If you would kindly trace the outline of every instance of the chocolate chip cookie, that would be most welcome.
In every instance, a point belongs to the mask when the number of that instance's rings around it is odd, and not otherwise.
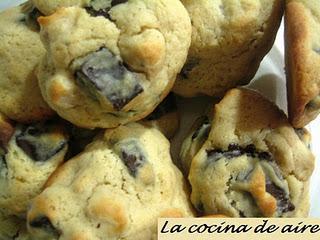
[[[79,127],[92,128],[98,127],[105,128],[115,127],[121,124],[142,119],[152,112],[169,92],[173,85],[177,74],[184,64],[191,39],[191,28],[190,19],[186,10],[178,0],[152,1],[141,0],[137,1],[92,1],[85,7],[78,7],[60,8],[52,16],[39,18],[42,40],[47,50],[47,54],[39,69],[38,76],[43,96],[52,108],[61,116]]]
[[[220,103],[215,105],[213,118],[210,132],[204,131],[202,140],[203,144],[192,159],[190,167],[189,178],[192,188],[191,199],[194,205],[201,214],[222,214],[232,217],[307,217],[309,209],[309,203],[308,182],[314,166],[314,158],[307,146],[291,126],[283,112],[257,92],[246,89],[234,89],[229,91]],[[207,123],[200,125],[200,130],[195,132],[195,139],[199,136],[198,132],[204,129]]]
[[[293,126],[299,128],[303,127],[318,116],[320,112],[320,74],[319,70],[320,64],[320,2],[313,0],[309,1],[305,0],[291,0],[286,2],[285,27],[285,49],[287,84],[288,106],[289,119]]]
[[[183,96],[190,97],[201,95],[206,95],[218,97],[222,97],[227,90],[237,86],[247,84],[254,76],[263,58],[272,47],[282,17],[284,6],[284,0],[236,0],[232,1],[226,0],[219,1],[211,0],[182,0],[182,2],[189,12],[192,22],[193,29],[192,36],[192,41],[187,61],[178,77],[173,90],[174,92]]]
[[[58,124],[48,122],[44,123],[37,123],[29,125],[23,125],[19,124],[15,126],[7,120],[4,116],[0,116],[0,203],[0,207],[5,213],[20,216],[25,216],[28,204],[33,197],[40,193],[44,184],[55,169],[63,162],[65,154],[67,150],[67,137],[64,132],[63,127]]]
[[[35,198],[28,213],[28,226],[31,233],[36,237],[54,236],[60,239],[77,239],[81,237],[87,239],[157,239],[157,217],[186,217],[193,216],[185,189],[183,176],[171,161],[169,150],[169,142],[156,128],[149,128],[137,123],[130,124],[106,131],[104,135],[97,139],[87,147],[83,153],[65,163],[50,179],[45,190]]]
[[[46,119],[53,115],[54,113],[45,102],[42,97],[35,72],[37,66],[40,60],[45,54],[45,50],[40,40],[36,21],[37,13],[29,1],[21,6],[15,7],[4,11],[0,13],[0,102],[0,111],[10,118],[20,122],[27,123]]]

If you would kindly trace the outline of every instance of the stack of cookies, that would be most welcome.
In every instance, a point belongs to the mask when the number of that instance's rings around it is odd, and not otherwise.
[[[314,158],[310,150],[310,134],[303,127],[320,113],[319,94],[320,76],[315,65],[320,65],[320,5],[317,1],[294,0],[221,0],[68,0],[29,0],[21,5],[0,13],[0,185],[0,239],[7,240],[56,240],[157,239],[157,218],[164,217],[226,216],[231,217],[307,217],[309,209],[309,182],[314,166]],[[255,91],[239,87],[250,82],[259,68],[260,63],[272,46],[285,9],[286,39],[286,58],[288,82],[289,118],[274,104]],[[174,164],[170,152],[170,143],[179,128],[179,110],[175,102],[175,94],[191,98],[201,95],[209,96],[218,102],[185,132],[179,159]]]

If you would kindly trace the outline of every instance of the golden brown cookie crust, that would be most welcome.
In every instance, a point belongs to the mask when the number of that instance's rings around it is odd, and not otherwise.
[[[320,93],[320,73],[319,69],[320,63],[320,49],[320,5],[318,1],[306,1],[293,0],[287,1],[285,17],[285,39],[286,49],[285,53],[286,63],[287,85],[289,119],[293,126],[297,128],[302,128],[318,116],[320,110],[318,104],[314,107],[312,107],[312,102]]]

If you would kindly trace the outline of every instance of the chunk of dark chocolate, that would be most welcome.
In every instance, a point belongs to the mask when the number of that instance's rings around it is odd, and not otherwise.
[[[293,205],[285,191],[276,185],[271,181],[267,178],[266,183],[266,191],[272,195],[277,201],[278,210],[280,213],[284,213],[289,212],[295,210],[295,206]]]
[[[207,154],[209,162],[210,161],[216,161],[224,157],[228,159],[234,158],[239,156],[246,155],[250,157],[255,157],[260,159],[261,160],[273,161],[272,156],[270,153],[263,151],[262,152],[257,150],[255,146],[252,144],[245,146],[247,147],[242,147],[237,144],[232,143],[228,145],[228,150],[216,149],[207,150]]]
[[[89,14],[94,17],[101,16],[111,20],[111,16],[109,14],[110,9],[111,9],[110,7],[108,8],[95,10],[94,8],[90,7],[85,7],[85,9],[87,12]]]
[[[124,65],[120,58],[116,56],[103,46],[97,51],[89,54],[85,57],[74,62],[75,68],[76,68],[75,75],[77,82],[89,95],[97,100],[102,99],[107,99],[113,106],[116,111],[120,111],[126,104],[143,92],[143,87],[140,85],[136,74],[128,70]],[[79,64],[80,62],[80,66],[76,66]]]
[[[147,118],[148,121],[156,120],[160,118],[166,114],[174,111],[177,110],[177,106],[175,100],[174,94],[172,93],[170,93],[157,107]]]
[[[49,235],[55,237],[55,238],[59,238],[61,234],[61,231],[54,227],[49,218],[45,216],[41,216],[32,220],[29,224],[31,227],[41,229]]]
[[[109,12],[111,9],[113,7],[120,4],[126,3],[129,0],[108,0],[102,1],[96,0],[92,0],[89,5],[90,6],[85,7],[86,11],[92,16],[96,17],[98,16],[102,16],[108,19],[112,20],[110,15]]]
[[[54,125],[42,123],[26,126],[20,126],[20,130],[16,136],[16,144],[31,158],[35,161],[43,162],[48,160],[62,150],[67,144],[67,140],[63,136],[58,133],[55,133],[56,129]]]
[[[140,168],[145,164],[146,160],[145,154],[144,154],[142,149],[138,141],[139,140],[132,140],[134,139],[127,141],[123,141],[116,144],[116,148],[119,155],[121,159],[127,168],[130,174],[134,177],[136,177]]]

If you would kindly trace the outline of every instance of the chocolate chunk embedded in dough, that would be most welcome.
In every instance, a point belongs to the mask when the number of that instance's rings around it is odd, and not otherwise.
[[[109,12],[111,9],[113,7],[120,4],[125,3],[129,0],[103,0],[105,1],[97,0],[92,0],[89,5],[90,6],[85,7],[86,11],[92,16],[96,17],[98,16],[102,16],[108,19],[112,20],[110,15]]]
[[[272,182],[268,179],[267,178],[266,185],[266,191],[269,193],[277,200],[278,210],[280,213],[284,213],[295,210],[295,207],[290,200],[289,197],[284,190],[277,186]]]
[[[78,84],[83,88],[83,90],[88,92],[90,96],[98,100],[105,97],[113,106],[116,111],[120,111],[126,104],[143,92],[143,89],[139,82],[135,73],[133,73],[126,68],[121,60],[107,49],[103,47],[97,51],[89,54],[85,57],[74,62],[74,66],[82,62],[80,67],[75,66],[76,69],[75,74]]]
[[[58,239],[61,234],[61,231],[60,231],[54,227],[49,218],[45,216],[41,216],[32,220],[29,224],[31,227],[41,229],[45,232],[49,234],[49,235],[54,237]]]
[[[258,158],[262,160],[273,161],[272,156],[270,153],[263,151],[258,151],[254,145],[252,144],[245,146],[247,147],[242,147],[236,144],[231,143],[233,144],[229,144],[228,149],[229,150],[215,149],[207,150],[207,154],[209,162],[210,161],[216,161],[224,157],[228,159],[234,158],[239,156],[246,155],[250,157],[254,157]]]
[[[121,159],[127,168],[130,174],[135,178],[138,174],[139,169],[146,163],[146,158],[143,150],[138,141],[134,139],[130,139],[132,140],[125,140],[120,142],[116,144],[115,148],[119,155]]]
[[[42,123],[26,126],[20,126],[20,130],[16,136],[16,144],[31,158],[35,161],[43,162],[48,160],[62,150],[67,144],[67,140],[63,136],[56,132],[56,128],[54,125]]]

